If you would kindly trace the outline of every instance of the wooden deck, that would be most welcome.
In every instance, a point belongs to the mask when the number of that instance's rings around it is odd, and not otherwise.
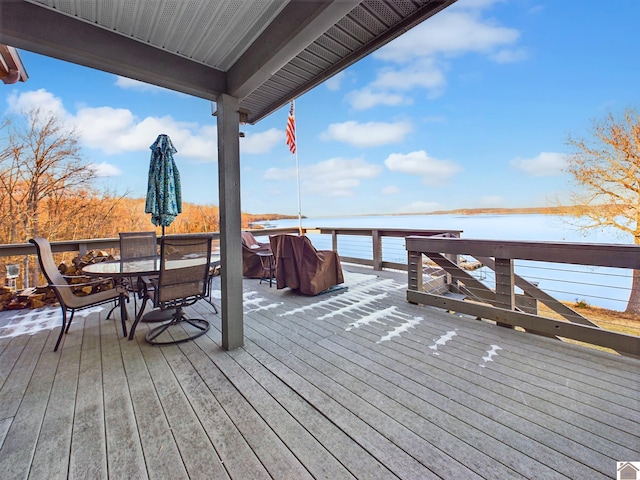
[[[84,317],[78,314],[58,353],[52,351],[59,329],[59,309],[0,312],[0,477],[4,479],[192,478],[275,479],[378,479],[481,478],[492,479],[616,478],[616,461],[640,461],[640,362],[499,327],[432,308],[409,304],[405,299],[406,279],[389,273],[350,269],[346,274],[347,289],[309,298],[250,280],[244,280],[245,346],[229,353],[220,348],[220,318],[205,301],[188,310],[212,321],[210,333],[192,342],[161,348],[144,343],[145,323],[140,326],[134,342],[124,339],[118,325],[99,309]]]

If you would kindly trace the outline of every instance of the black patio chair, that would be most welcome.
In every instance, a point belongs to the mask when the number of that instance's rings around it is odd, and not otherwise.
[[[173,235],[161,237],[160,269],[158,278],[144,278],[145,292],[142,305],[131,328],[129,338],[133,338],[137,325],[141,318],[147,301],[151,301],[155,307],[163,311],[174,310],[170,320],[150,330],[145,336],[146,341],[154,345],[162,345],[179,343],[197,338],[207,332],[210,327],[209,322],[203,319],[188,318],[183,308],[194,304],[208,295],[209,288],[211,247],[212,235]]]
[[[120,248],[120,256],[121,260],[125,260],[156,257],[158,254],[158,247],[156,231],[146,231],[142,232],[119,232]],[[134,311],[137,315],[137,298],[142,298],[142,279],[137,276],[123,278],[123,286],[129,291],[133,293],[134,299]]]
[[[62,327],[53,351],[57,351],[64,333],[68,333],[75,311],[115,301],[117,307],[121,293],[118,289],[112,288],[82,296],[74,294],[74,289],[86,285],[92,286],[110,281],[115,288],[112,280],[98,279],[82,283],[70,283],[57,268],[53,256],[50,244],[46,238],[36,237],[28,241],[35,245],[41,270],[47,280],[48,284],[53,290],[59,302],[62,312]],[[123,335],[126,335],[126,328],[125,319],[122,318]],[[67,311],[72,312],[67,322]]]

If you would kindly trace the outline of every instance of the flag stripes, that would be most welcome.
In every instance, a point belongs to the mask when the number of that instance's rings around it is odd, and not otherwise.
[[[292,154],[295,154],[296,150],[296,140],[295,125],[294,104],[293,100],[291,103],[290,110],[287,121],[286,132],[286,143],[289,147]]]

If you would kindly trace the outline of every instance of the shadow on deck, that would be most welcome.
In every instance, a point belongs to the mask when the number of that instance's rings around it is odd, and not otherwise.
[[[245,346],[227,353],[220,348],[220,318],[205,301],[189,309],[213,322],[208,334],[192,342],[158,349],[143,342],[148,325],[140,324],[134,342],[123,339],[117,322],[104,320],[106,310],[79,312],[58,353],[52,352],[59,326],[59,309],[0,312],[0,469],[3,478],[234,478],[239,479],[450,478],[616,478],[616,461],[640,461],[640,361],[515,331],[406,301],[406,275],[352,269],[344,274],[348,288],[315,297],[305,297],[249,279],[244,280]]]

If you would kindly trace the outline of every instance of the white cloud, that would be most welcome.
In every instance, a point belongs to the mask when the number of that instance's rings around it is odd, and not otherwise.
[[[346,71],[342,71],[327,79],[324,83],[328,90],[332,91],[336,91],[340,90],[341,85],[346,76]]]
[[[270,151],[273,147],[279,143],[284,144],[285,135],[284,131],[272,128],[266,131],[252,134],[248,134],[243,138],[240,139],[240,148],[242,153],[251,154],[258,154]]]
[[[48,117],[53,116],[63,121],[67,120],[68,114],[63,105],[62,101],[51,93],[44,89],[24,92],[19,94],[13,93],[8,96],[9,112],[16,114],[26,114],[37,109],[44,115]]]
[[[527,159],[517,158],[511,161],[510,164],[513,169],[519,170],[531,176],[537,177],[546,176],[555,176],[563,174],[563,170],[567,165],[567,158],[565,154],[550,152],[542,152],[536,157]]]
[[[10,111],[19,114],[24,114],[35,108],[39,108],[42,113],[53,116],[75,129],[83,146],[111,155],[127,152],[144,152],[150,154],[149,147],[161,133],[169,135],[178,151],[177,155],[204,162],[211,162],[217,160],[217,130],[215,125],[200,125],[196,123],[178,121],[171,116],[138,118],[129,109],[108,107],[79,107],[75,114],[66,110],[61,100],[50,92],[41,89],[10,95],[8,99]],[[271,148],[284,138],[284,134],[275,128],[264,132],[256,133],[243,140],[243,153],[263,153]]]
[[[444,10],[427,21],[410,30],[373,54],[377,58],[396,63],[405,63],[417,58],[438,55],[456,56],[472,52],[487,54],[491,53],[500,48],[515,44],[521,35],[515,29],[499,26],[495,22],[482,19],[477,11],[463,11],[459,9],[450,11]]]
[[[384,162],[389,170],[416,176],[422,176],[424,185],[438,186],[462,170],[460,166],[451,161],[443,160],[439,160],[429,156],[423,149],[405,154],[391,154]]]
[[[411,99],[400,94],[396,94],[388,92],[378,91],[379,92],[374,91],[369,87],[359,90],[354,90],[348,93],[346,97],[348,103],[356,110],[366,110],[379,105],[395,106],[404,105],[409,105],[413,103]]]
[[[405,122],[388,123],[384,122],[374,122],[360,123],[353,121],[349,121],[343,123],[331,124],[326,131],[322,133],[321,138],[324,140],[333,140],[345,143],[359,147],[371,147],[397,143],[401,142],[412,129],[411,123]]]
[[[78,110],[76,117],[78,131],[84,144],[89,147],[103,151],[108,154],[137,151],[147,151],[159,134],[166,134],[170,136],[180,156],[201,160],[210,161],[215,160],[217,153],[217,143],[215,129],[208,128],[204,130],[199,128],[197,124],[186,122],[178,122],[170,116],[158,117],[146,117],[140,120],[129,109],[115,109],[111,107],[104,107],[92,108],[86,107]]]
[[[376,177],[381,173],[382,169],[379,165],[371,164],[360,158],[349,159],[339,158],[333,158],[313,165],[300,167],[300,174],[301,190],[308,194],[318,194],[322,196],[340,197],[353,196],[356,188],[360,186],[362,180]],[[296,169],[292,167],[287,169],[271,168],[266,171],[263,178],[267,180],[282,181],[296,181]]]
[[[402,206],[397,209],[398,213],[427,213],[442,209],[441,206],[438,202],[429,202],[417,201]]]
[[[385,62],[386,66],[380,69],[371,83],[347,96],[347,100],[354,109],[362,110],[380,105],[394,106],[408,104],[408,92],[417,89],[426,90],[428,98],[434,98],[442,94],[446,86],[446,75],[450,63],[454,58],[471,53],[484,56],[497,63],[503,63],[520,61],[527,57],[526,50],[517,46],[521,33],[515,29],[499,25],[496,21],[482,16],[483,10],[492,6],[497,0],[469,0],[460,1],[402,35],[374,53],[372,58]]]
[[[99,177],[114,177],[122,175],[122,171],[117,167],[113,165],[106,162],[101,162],[103,163],[97,164],[93,163],[88,166],[93,170],[95,175]]]
[[[394,185],[389,185],[391,186],[384,187],[381,192],[384,195],[394,195],[400,193],[401,190],[396,186]]]
[[[125,77],[120,76],[116,76],[116,86],[125,89],[129,89],[144,92],[164,92],[179,93],[174,91],[158,86]]]
[[[384,89],[411,90],[417,87],[428,89],[441,89],[446,83],[445,76],[442,68],[437,65],[435,59],[429,58],[414,62],[404,68],[399,69],[391,68],[386,68],[380,71],[372,86]]]

